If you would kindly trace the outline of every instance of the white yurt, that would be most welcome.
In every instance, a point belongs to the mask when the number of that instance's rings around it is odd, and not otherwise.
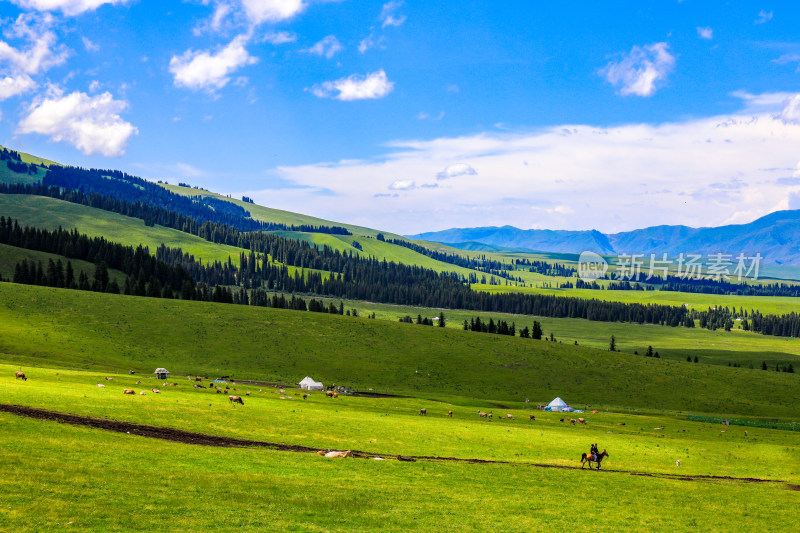
[[[323,390],[324,388],[323,384],[314,380],[310,377],[306,376],[299,384],[299,388],[306,390]]]
[[[559,397],[556,397],[546,406],[544,410],[549,411],[555,411],[560,412],[569,410],[569,406]]]

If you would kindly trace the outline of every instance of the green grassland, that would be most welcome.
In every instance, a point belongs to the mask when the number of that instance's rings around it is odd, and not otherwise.
[[[46,272],[49,259],[56,261],[60,259],[66,268],[67,258],[53,254],[14,247],[0,243],[0,274],[5,280],[9,280],[13,279],[15,265],[23,260],[41,262]],[[72,263],[76,279],[82,271],[92,280],[96,268],[94,264],[82,260],[69,259]],[[126,277],[124,273],[113,269],[108,269],[110,280],[116,280],[119,285],[123,285]]]
[[[685,361],[686,357],[698,357],[702,363],[724,365],[735,363],[745,366],[752,364],[757,369],[766,361],[772,371],[776,364],[800,366],[800,339],[768,336],[736,329],[731,331],[676,327],[627,323],[611,323],[568,318],[535,317],[502,313],[491,313],[463,310],[445,310],[348,300],[344,300],[345,309],[357,309],[360,316],[374,315],[379,320],[397,321],[404,316],[434,318],[442,311],[446,316],[446,327],[461,330],[464,322],[479,316],[483,320],[503,320],[516,325],[518,330],[526,326],[530,328],[534,319],[541,323],[545,335],[553,333],[558,341],[565,344],[573,344],[577,342],[581,345],[608,350],[611,335],[615,336],[618,349],[624,352],[644,354],[650,345],[663,358]],[[338,304],[341,300],[323,298],[327,302]]]
[[[234,374],[240,378],[294,383],[309,374],[317,379],[393,393],[492,399],[500,401],[548,401],[557,395],[570,397],[574,403],[619,407],[659,408],[686,411],[766,416],[800,416],[800,375],[661,360],[570,345],[343,316],[217,304],[107,295],[3,283],[0,287],[0,359],[27,365],[150,371],[160,365],[180,374],[203,373],[214,375]]]
[[[19,220],[20,224],[50,229],[60,228],[77,228],[79,232],[92,236],[104,237],[109,241],[131,246],[145,245],[153,252],[161,244],[175,248],[179,248],[205,262],[227,261],[229,256],[237,259],[243,249],[209,242],[199,237],[161,226],[146,227],[142,220],[94,208],[45,197],[21,195],[0,195],[0,214]]]
[[[39,167],[36,168],[36,172],[32,174],[20,173],[14,171],[8,168],[8,161],[0,161],[0,183],[5,184],[21,183],[26,184],[33,184],[39,182],[47,171]],[[25,160],[23,156],[23,162],[30,162]]]
[[[529,410],[494,408],[496,419],[479,419],[475,408],[410,398],[327,398],[315,392],[306,400],[273,389],[239,385],[240,391],[251,390],[244,406],[230,407],[225,396],[193,388],[190,380],[173,378],[176,387],[164,387],[152,377],[116,375],[108,382],[104,373],[26,367],[28,382],[13,379],[18,366],[0,365],[0,382],[6,403],[219,435],[331,449],[356,449],[380,454],[495,459],[507,465],[424,460],[411,463],[392,460],[326,459],[315,455],[256,448],[214,448],[175,443],[0,414],[0,495],[0,529],[19,531],[64,530],[208,530],[224,526],[248,530],[339,531],[430,531],[446,529],[521,531],[583,530],[680,531],[699,529],[746,531],[768,524],[772,530],[792,530],[797,497],[786,484],[800,481],[800,432],[747,428],[698,423],[663,414],[638,415],[615,413],[586,414],[587,424],[574,426],[557,421],[564,415],[536,411],[536,422],[528,421]],[[609,451],[603,473],[532,466],[574,467],[590,441]],[[705,475],[774,480],[766,483],[696,478]],[[148,390],[147,396],[122,396],[122,387]],[[416,414],[421,405],[429,408],[427,418]],[[148,391],[153,385],[163,389],[159,396]],[[501,420],[500,415],[515,414],[515,420]]]
[[[347,229],[356,235],[376,236],[380,231],[365,227],[332,221],[311,216],[267,207],[247,202],[209,191],[169,184],[162,184],[162,186],[174,193],[189,196],[210,197],[229,202],[242,207],[250,212],[252,219],[289,225],[341,226]],[[401,236],[383,232],[388,237],[402,238]]]
[[[545,289],[507,285],[490,285],[472,284],[473,289],[494,293],[517,292],[532,294],[545,294],[630,303],[655,304],[677,306],[686,306],[699,311],[715,307],[742,308],[747,311],[758,310],[765,314],[785,314],[800,311],[800,299],[791,297],[757,296],[722,295],[665,291],[630,291],[579,289]]]

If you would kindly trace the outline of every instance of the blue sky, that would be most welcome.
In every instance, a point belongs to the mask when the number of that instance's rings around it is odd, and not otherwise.
[[[66,163],[122,169],[146,178],[188,182],[225,193],[250,195],[261,204],[404,233],[468,226],[509,224],[524,228],[625,230],[649,225],[682,223],[698,226],[747,221],[777,209],[800,208],[800,8],[792,2],[701,2],[697,0],[653,2],[633,10],[630,2],[458,2],[279,0],[0,0],[0,143]]]

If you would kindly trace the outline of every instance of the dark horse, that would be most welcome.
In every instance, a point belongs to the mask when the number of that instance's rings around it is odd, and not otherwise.
[[[585,462],[589,464],[590,469],[592,468],[591,466],[592,462],[596,463],[598,469],[599,469],[603,458],[609,455],[605,450],[598,455],[582,453],[581,460],[581,468],[584,468]]]

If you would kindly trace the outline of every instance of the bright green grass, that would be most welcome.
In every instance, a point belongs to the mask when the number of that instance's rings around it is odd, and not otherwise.
[[[299,389],[289,389],[284,396],[276,388],[233,384],[240,390],[228,392],[244,397],[244,406],[231,407],[226,395],[193,388],[194,381],[173,375],[170,381],[178,386],[166,386],[151,376],[114,375],[110,382],[104,373],[23,367],[29,379],[25,382],[13,378],[18,366],[0,365],[0,382],[4,391],[3,403],[30,406],[83,415],[233,437],[330,449],[352,449],[391,456],[396,454],[487,459],[512,462],[574,466],[589,442],[596,442],[611,453],[606,468],[658,473],[676,473],[675,459],[681,459],[681,474],[750,477],[792,481],[800,479],[800,463],[791,459],[800,451],[800,432],[692,422],[673,414],[629,414],[624,411],[574,414],[588,420],[586,425],[559,422],[566,414],[542,412],[520,403],[504,409],[490,403],[477,404],[483,411],[495,411],[491,421],[477,417],[477,407],[413,398],[364,398],[341,396],[334,400],[317,391],[306,400],[294,394]],[[123,396],[122,388],[147,391],[145,396]],[[428,417],[418,416],[420,406],[428,408]],[[161,395],[150,392],[153,386],[161,390]],[[529,421],[529,413],[536,414],[536,421]],[[513,421],[504,417],[513,413]]]
[[[307,215],[262,206],[245,202],[240,199],[228,197],[217,193],[179,186],[177,185],[161,184],[167,189],[177,194],[188,196],[212,197],[238,205],[250,212],[252,218],[263,221],[292,225],[338,226],[343,227],[357,235],[377,235],[380,231],[360,226],[331,221]],[[396,235],[384,232],[387,237],[401,237]]]
[[[368,316],[374,313],[377,319],[396,322],[404,316],[434,318],[444,311],[448,328],[462,329],[464,321],[480,316],[482,320],[503,320],[515,324],[518,330],[526,326],[531,327],[534,319],[540,322],[546,336],[553,332],[557,340],[568,345],[577,341],[580,345],[603,349],[608,349],[611,335],[615,336],[618,349],[624,352],[644,354],[650,345],[663,357],[685,362],[686,357],[699,357],[702,363],[725,365],[733,363],[760,368],[762,362],[767,362],[771,371],[777,363],[784,367],[790,363],[797,367],[800,363],[800,339],[768,336],[736,329],[728,333],[723,330],[712,331],[698,327],[693,329],[678,327],[590,321],[582,319],[538,317],[500,313],[492,313],[464,310],[445,310],[348,300],[344,300],[345,309],[357,309],[360,316]],[[323,298],[326,303],[333,302],[337,304],[342,300]]]
[[[255,449],[219,449],[164,442],[0,414],[0,466],[5,474],[0,479],[0,528],[11,531],[204,531],[224,529],[242,531],[430,531],[454,530],[479,531],[685,531],[690,530],[751,531],[767,524],[772,531],[792,530],[797,496],[780,484],[748,484],[737,482],[695,482],[646,478],[619,474],[512,467],[507,465],[485,465],[359,460],[332,460],[310,455]],[[600,499],[604,505],[592,504],[588,513],[581,502]]]
[[[21,195],[0,195],[0,214],[20,220],[20,224],[43,228],[54,229],[60,226],[68,229],[77,228],[79,232],[92,236],[101,236],[110,241],[131,246],[145,245],[154,253],[157,247],[161,244],[174,248],[180,247],[185,253],[191,254],[205,262],[227,261],[229,256],[237,260],[242,249],[225,245],[212,243],[193,235],[160,226],[147,227],[142,220],[94,208],[45,197]]]
[[[94,264],[84,261],[72,259],[68,259],[62,256],[19,248],[3,244],[0,244],[0,274],[5,280],[9,280],[13,279],[15,265],[24,259],[30,261],[41,262],[46,273],[49,258],[55,261],[61,259],[66,269],[66,261],[71,261],[77,279],[81,271],[85,272],[89,279],[93,279],[94,273],[96,268]],[[126,277],[124,273],[113,269],[109,269],[110,279],[115,279],[120,286],[123,285]]]
[[[548,401],[559,394],[576,403],[764,416],[797,416],[800,412],[800,375],[748,370],[654,359],[554,343],[343,316],[205,303],[106,295],[2,283],[0,287],[0,355],[3,360],[35,365],[148,371],[161,365],[178,374],[203,373],[269,381],[297,382],[307,374],[326,383],[336,382],[388,392],[491,398],[501,401]]]
[[[499,285],[475,285],[472,289],[494,293],[513,292],[519,292],[533,294],[546,294],[631,303],[653,304],[677,306],[686,305],[692,309],[703,310],[713,307],[743,308],[745,311],[758,310],[765,314],[784,314],[800,310],[800,298],[787,297],[719,295],[665,291],[630,291],[608,290],[574,289],[542,289],[526,287]]]

